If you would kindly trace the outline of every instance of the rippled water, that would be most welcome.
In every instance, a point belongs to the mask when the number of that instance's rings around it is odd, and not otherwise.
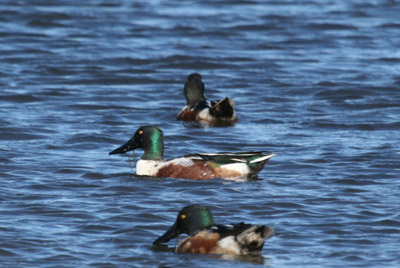
[[[395,0],[371,1],[312,1],[234,1],[230,0],[212,1],[99,1],[20,1],[2,1],[0,8],[0,263],[2,267],[246,267],[250,266],[288,267],[398,267],[400,263],[399,163],[400,145],[400,2]],[[165,156],[171,158],[194,152],[261,150],[279,152],[259,175],[259,180],[241,181],[214,180],[196,181],[136,177],[129,166],[129,156],[109,156],[108,152],[125,142],[139,126],[152,123],[163,129],[166,143]],[[169,250],[153,250],[150,244],[172,224],[179,209],[194,202],[209,206],[217,223],[248,222],[273,226],[278,234],[266,242],[261,258],[230,258],[173,253]],[[193,72],[201,72],[209,98],[234,97],[240,121],[233,128],[198,128],[175,120],[176,115],[184,105],[183,87],[186,76]]]

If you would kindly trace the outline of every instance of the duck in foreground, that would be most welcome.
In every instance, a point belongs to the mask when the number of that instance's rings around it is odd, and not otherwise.
[[[181,241],[175,249],[176,252],[181,253],[219,254],[224,254],[245,255],[250,254],[255,255],[260,254],[266,239],[270,238],[275,233],[273,228],[262,225],[253,225],[244,223],[224,225],[216,225],[208,208],[198,205],[184,207],[179,213],[175,222],[166,233],[153,242],[153,244],[165,243],[183,233],[190,235]]]
[[[205,99],[204,92],[205,88],[201,79],[201,75],[197,73],[189,74],[184,87],[184,93],[187,103],[187,104],[180,112],[177,117],[178,120],[189,121],[195,121],[205,123],[233,125],[238,119],[234,107],[234,103],[232,99],[227,97],[225,99],[218,101],[210,101]]]
[[[140,147],[144,150],[144,154],[140,160],[136,162],[136,171],[137,175],[144,175],[158,177],[166,177],[203,180],[214,178],[232,178],[254,176],[261,171],[269,159],[277,154],[264,154],[261,152],[221,153],[213,153],[209,154],[205,153],[189,155],[169,160],[163,160],[164,143],[163,140],[163,132],[158,128],[154,126],[143,126],[139,128],[131,139],[123,145],[108,154],[122,154]]]

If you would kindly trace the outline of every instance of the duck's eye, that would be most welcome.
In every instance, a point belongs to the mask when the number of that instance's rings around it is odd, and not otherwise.
[[[186,218],[186,214],[181,214],[180,217],[181,220],[184,220]]]
[[[138,133],[140,134],[138,135],[140,135],[144,134],[143,133],[142,129],[141,131],[140,129]]]

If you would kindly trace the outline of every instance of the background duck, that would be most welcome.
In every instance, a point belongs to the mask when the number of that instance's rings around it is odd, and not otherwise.
[[[275,232],[273,228],[262,225],[253,225],[244,223],[224,225],[216,225],[208,208],[200,205],[192,205],[184,208],[180,211],[174,224],[160,237],[153,242],[153,244],[165,243],[183,233],[190,235],[180,241],[178,245],[175,249],[176,252],[183,253],[216,254],[248,255],[249,254],[256,255],[260,253],[264,245],[265,240],[273,236]]]
[[[184,93],[187,103],[187,104],[181,111],[177,117],[178,120],[189,121],[193,121],[216,124],[222,123],[234,124],[238,119],[234,107],[234,101],[230,98],[227,97],[218,101],[211,101],[207,100],[204,94],[205,88],[201,78],[201,75],[197,73],[193,73],[188,76],[184,87]]]
[[[109,153],[110,155],[115,154],[122,154],[140,147],[144,150],[144,154],[140,160],[136,162],[136,174],[158,177],[167,177],[204,180],[214,178],[230,178],[256,176],[263,168],[270,158],[277,154],[263,154],[262,152],[218,153],[209,153],[193,154],[169,160],[163,160],[164,146],[164,140],[162,130],[154,126],[142,126],[137,130],[132,138],[123,145]]]

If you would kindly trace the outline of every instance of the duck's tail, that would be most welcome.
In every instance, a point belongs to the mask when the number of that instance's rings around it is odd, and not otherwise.
[[[234,109],[234,101],[230,98],[226,97],[226,98],[217,102],[214,106],[210,108],[210,114],[216,118],[221,120],[225,120],[236,121],[237,119],[236,113]]]
[[[262,225],[253,225],[237,236],[236,238],[241,248],[241,254],[259,254],[264,244],[265,240],[273,236],[275,232],[273,228]]]
[[[248,160],[248,166],[249,166],[251,171],[250,175],[254,175],[254,176],[260,172],[264,167],[270,158],[278,154],[276,153],[272,153],[272,154],[256,156],[249,159]]]

